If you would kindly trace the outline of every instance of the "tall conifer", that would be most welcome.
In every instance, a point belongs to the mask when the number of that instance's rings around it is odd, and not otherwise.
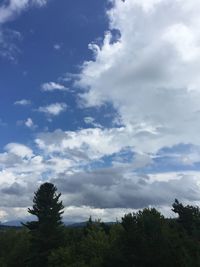
[[[29,229],[31,237],[31,258],[29,262],[29,266],[44,266],[48,266],[48,257],[53,249],[59,248],[63,243],[63,229],[62,216],[64,207],[62,203],[59,199],[61,195],[60,193],[57,193],[57,188],[51,183],[43,183],[35,193],[33,201],[33,207],[28,209],[28,211],[31,215],[35,215],[38,219],[35,221],[28,222],[24,225]]]

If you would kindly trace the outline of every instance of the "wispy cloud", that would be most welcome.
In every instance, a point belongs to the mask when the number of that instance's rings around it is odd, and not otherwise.
[[[67,88],[63,85],[59,83],[51,82],[47,82],[49,83],[43,83],[41,86],[41,90],[45,92],[48,92],[57,91],[55,90],[60,91],[66,91],[69,89]]]
[[[85,117],[84,120],[85,124],[91,125],[98,128],[102,128],[102,125],[94,121],[96,120],[92,117],[88,116],[89,117]]]
[[[13,104],[17,105],[26,106],[31,105],[31,101],[26,99],[22,99],[17,101]]]
[[[41,6],[45,5],[48,1],[49,0],[9,0],[7,4],[5,3],[1,5],[0,6],[0,24],[6,23],[7,22],[13,19],[18,15],[24,10],[34,5]]]
[[[53,48],[56,50],[60,50],[62,46],[62,44],[54,44]]]
[[[18,16],[25,10],[33,6],[38,6],[40,7],[45,5],[48,1],[49,0],[8,0],[6,1],[1,1],[0,6],[0,56],[8,59],[14,61],[16,61],[16,55],[21,51],[19,50],[17,42],[22,39],[21,38],[21,33],[15,30],[9,30],[5,28],[4,24],[15,19]]]
[[[67,106],[65,103],[55,103],[45,106],[43,106],[39,107],[37,111],[44,113],[47,115],[53,116],[57,116],[58,115],[66,110]]]
[[[22,39],[20,32],[12,30],[4,29],[0,29],[0,56],[4,58],[6,58],[12,61],[14,61],[16,60],[16,56],[20,53],[20,50],[17,45]]]

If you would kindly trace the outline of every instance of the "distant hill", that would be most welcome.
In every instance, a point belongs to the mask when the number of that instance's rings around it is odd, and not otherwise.
[[[81,228],[86,226],[87,222],[72,223],[70,223],[64,222],[66,223],[64,224],[68,227],[75,228]]]
[[[23,220],[23,219],[21,220],[16,220],[8,221],[4,223],[0,223],[0,228],[13,227],[17,228],[22,227],[22,224],[20,223],[24,223],[28,221],[27,220]],[[85,227],[87,223],[86,221],[84,222],[69,222],[65,221],[64,223],[66,227],[76,228],[80,228]],[[113,222],[109,222],[105,223],[105,224],[109,225],[115,223]]]
[[[19,221],[21,220],[11,220],[13,221],[8,221],[4,223],[1,223],[0,226],[9,226],[14,227],[12,226],[17,227],[21,227],[22,226],[21,223],[25,223],[27,221],[23,220]]]
[[[24,223],[28,220],[11,220],[13,221],[8,221],[4,223],[2,223],[1,222],[0,227],[22,227],[22,224],[20,223]],[[86,224],[86,222],[74,223],[76,222],[64,222],[65,226],[70,227],[84,227]]]

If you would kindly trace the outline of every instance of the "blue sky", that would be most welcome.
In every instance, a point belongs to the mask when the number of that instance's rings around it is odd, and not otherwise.
[[[45,126],[53,129],[60,128],[66,130],[82,127],[84,115],[87,111],[81,111],[77,109],[76,100],[76,96],[73,92],[53,93],[45,93],[41,92],[41,85],[46,82],[59,80],[66,76],[66,73],[75,73],[79,72],[81,64],[92,56],[92,52],[88,48],[88,44],[103,35],[108,25],[108,21],[105,15],[106,1],[87,1],[87,4],[81,2],[77,4],[75,1],[60,1],[58,5],[55,1],[51,1],[47,5],[41,8],[30,8],[15,19],[10,21],[3,26],[3,32],[9,35],[9,45],[15,47],[14,51],[7,57],[1,57],[0,65],[1,73],[1,78],[0,82],[2,103],[0,109],[2,122],[8,123],[7,127],[2,127],[1,147],[12,141],[21,142],[28,142],[30,132],[16,125],[16,120],[25,120],[30,117],[37,121],[39,131],[43,130]],[[44,106],[54,102],[64,102],[69,106],[69,110],[51,123],[48,123],[45,117],[35,111],[40,106]],[[25,108],[18,105],[13,105],[13,103],[22,99],[26,99],[31,101],[31,105]],[[71,82],[62,82],[64,86],[71,87]],[[9,60],[9,56],[14,58]]]
[[[200,138],[199,134],[200,116],[200,85],[199,74],[200,54],[199,15],[200,5],[197,0],[184,1],[176,0],[135,0],[131,1],[111,0],[61,1],[49,0],[0,0],[0,167],[0,221],[23,218],[27,216],[27,207],[31,205],[34,190],[44,181],[53,181],[61,192],[65,206],[65,219],[69,221],[79,221],[87,219],[90,215],[105,220],[114,220],[121,217],[123,213],[153,205],[170,217],[170,204],[177,198],[185,203],[199,204],[200,196],[199,184],[200,172]]]

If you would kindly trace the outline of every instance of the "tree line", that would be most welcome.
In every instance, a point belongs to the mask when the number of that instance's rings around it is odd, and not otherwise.
[[[177,218],[166,218],[158,211],[154,208],[146,208],[137,212],[125,214],[121,220],[111,224],[104,223],[99,220],[95,221],[90,217],[88,221],[84,227],[65,227],[62,221],[62,216],[64,207],[60,198],[61,194],[57,192],[57,188],[52,183],[43,183],[35,193],[32,208],[28,209],[29,214],[36,216],[37,220],[31,221],[24,224],[22,228],[18,229],[0,230],[0,267],[116,267],[193,267],[200,266],[200,211],[199,207],[189,205],[185,206],[176,199],[172,206],[173,212],[177,214]]]

